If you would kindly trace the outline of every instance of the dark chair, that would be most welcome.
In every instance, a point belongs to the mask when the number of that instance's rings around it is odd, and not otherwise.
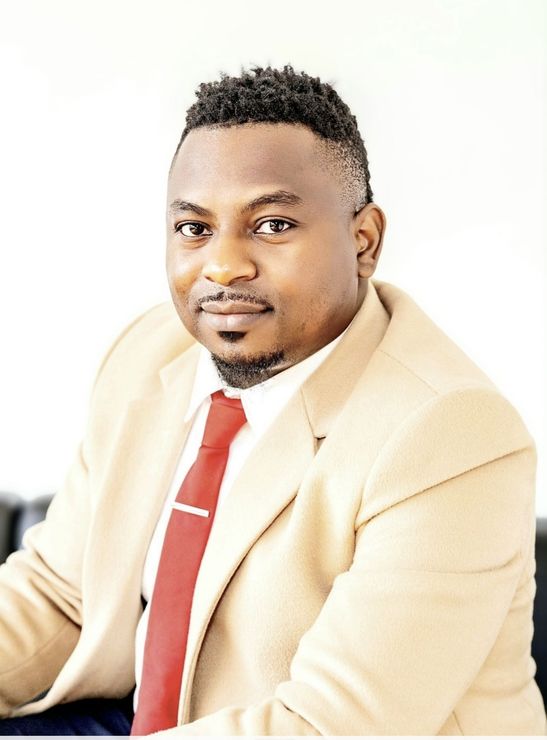
[[[534,635],[532,645],[532,654],[537,665],[536,681],[547,705],[547,518],[537,518],[536,548],[536,576],[537,590],[534,606]],[[46,495],[27,501],[13,494],[0,493],[0,564],[13,551],[21,547],[22,536],[26,528],[44,519],[52,495]]]
[[[23,534],[28,527],[43,520],[52,497],[49,493],[29,500],[25,500],[15,494],[0,492],[0,563],[4,562],[8,555],[21,547]]]

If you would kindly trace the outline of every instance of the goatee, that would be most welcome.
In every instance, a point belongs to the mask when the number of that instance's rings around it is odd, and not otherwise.
[[[212,354],[213,361],[222,380],[230,387],[244,389],[248,388],[266,380],[274,374],[270,372],[284,360],[284,351],[278,351],[246,359],[239,359],[235,361],[226,361],[216,355]]]

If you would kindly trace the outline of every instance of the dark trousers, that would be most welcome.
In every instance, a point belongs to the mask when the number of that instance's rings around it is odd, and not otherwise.
[[[129,735],[133,718],[132,704],[133,692],[123,700],[100,699],[91,699],[58,705],[42,713],[15,718],[0,720],[0,735]]]

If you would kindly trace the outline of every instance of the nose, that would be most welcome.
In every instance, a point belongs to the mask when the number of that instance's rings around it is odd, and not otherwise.
[[[246,245],[238,237],[218,234],[214,239],[210,240],[206,248],[206,258],[202,270],[202,276],[211,281],[226,286],[244,280],[251,280],[257,275],[257,268],[250,256]]]

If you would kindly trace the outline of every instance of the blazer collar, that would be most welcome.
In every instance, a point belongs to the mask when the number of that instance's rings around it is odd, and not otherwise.
[[[373,283],[369,281],[366,295],[362,305],[334,351],[302,387],[302,393],[310,425],[316,438],[321,439],[327,436],[334,420],[349,397],[354,386],[373,353],[381,341],[389,325],[390,317],[379,298],[377,291]]]

